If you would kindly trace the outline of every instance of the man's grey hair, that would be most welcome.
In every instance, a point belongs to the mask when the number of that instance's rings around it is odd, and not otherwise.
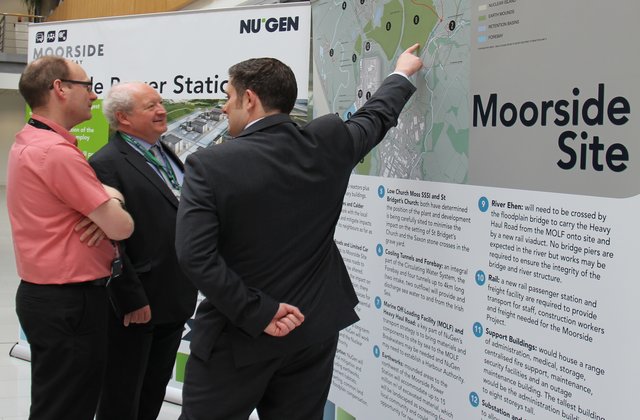
[[[133,109],[134,105],[133,95],[136,89],[130,89],[135,85],[140,85],[142,82],[127,82],[119,83],[113,86],[104,98],[102,106],[102,111],[112,129],[118,129],[118,120],[116,114],[118,112],[130,113]]]

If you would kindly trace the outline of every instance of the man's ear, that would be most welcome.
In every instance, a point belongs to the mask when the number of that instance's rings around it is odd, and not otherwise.
[[[62,88],[62,82],[59,80],[54,80],[54,82],[52,84],[53,88],[51,89],[53,90],[55,95],[59,98],[63,98],[65,95],[64,91]]]
[[[121,111],[116,111],[115,115],[119,125],[127,126],[130,125],[127,114],[125,112]]]
[[[247,109],[255,108],[258,103],[259,103],[259,99],[255,92],[249,89],[246,89],[245,92],[247,106],[250,107]]]

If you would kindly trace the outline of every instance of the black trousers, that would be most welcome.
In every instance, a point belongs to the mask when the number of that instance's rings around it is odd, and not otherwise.
[[[247,420],[255,407],[261,420],[321,420],[330,387],[338,338],[337,334],[327,340],[286,356],[237,368],[234,364],[229,341],[223,333],[216,344],[211,358],[205,361],[192,354],[187,361],[185,381],[183,388],[183,405],[180,420]]]
[[[31,395],[30,420],[89,420],[93,419],[99,395],[106,363],[107,341],[107,315],[108,303],[105,287],[86,284],[58,285],[38,285],[22,281],[18,288],[16,298],[16,313],[31,348]]]
[[[97,420],[155,420],[160,412],[165,394],[167,384],[171,377],[176,355],[181,339],[184,326],[184,322],[154,325],[152,321],[146,324],[131,324],[126,328],[113,311],[109,310],[109,337],[107,371],[97,413]]]

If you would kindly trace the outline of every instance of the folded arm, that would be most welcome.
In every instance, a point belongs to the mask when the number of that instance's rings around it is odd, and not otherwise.
[[[133,233],[134,225],[133,219],[123,207],[124,199],[121,193],[116,189],[103,184],[106,192],[111,198],[105,202],[96,209],[90,213],[87,217],[101,229],[107,237],[113,240],[122,240],[127,238]]]

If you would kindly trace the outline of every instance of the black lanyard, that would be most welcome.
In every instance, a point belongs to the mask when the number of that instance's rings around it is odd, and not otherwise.
[[[36,128],[41,129],[52,131],[56,132],[51,127],[41,121],[35,120],[32,118],[30,118],[28,122],[28,124]]]

